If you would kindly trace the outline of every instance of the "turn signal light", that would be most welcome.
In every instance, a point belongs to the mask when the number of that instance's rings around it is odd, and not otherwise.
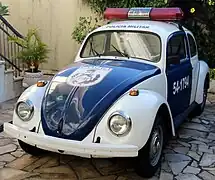
[[[48,83],[46,81],[42,80],[43,81],[38,81],[37,83],[37,87],[43,87]]]
[[[138,90],[132,89],[134,90],[130,90],[129,95],[132,96],[138,96],[139,94],[139,90]]]

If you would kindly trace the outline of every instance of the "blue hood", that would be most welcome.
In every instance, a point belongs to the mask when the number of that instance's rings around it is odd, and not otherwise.
[[[89,134],[110,106],[123,94],[137,84],[147,79],[160,73],[160,69],[154,66],[148,64],[129,61],[98,60],[94,61],[88,60],[81,63],[76,63],[65,70],[61,71],[53,78],[48,87],[44,96],[41,116],[43,129],[45,134],[48,135],[62,138],[81,141]]]

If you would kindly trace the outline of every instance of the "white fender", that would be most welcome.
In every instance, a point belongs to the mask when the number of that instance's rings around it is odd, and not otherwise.
[[[203,93],[204,85],[207,73],[209,73],[209,68],[206,62],[202,61],[199,61],[200,64],[199,73],[197,87],[196,95],[195,100],[198,104],[201,104],[203,100]]]
[[[155,92],[148,90],[140,90],[139,96],[130,96],[128,93],[121,97],[106,113],[98,124],[95,133],[94,142],[98,137],[102,138],[100,143],[113,144],[131,144],[136,146],[140,149],[145,145],[150,135],[154,122],[157,113],[159,109],[162,104],[166,104],[170,113],[170,110],[166,101],[161,95]],[[108,119],[114,111],[122,111],[131,118],[132,123],[132,127],[130,131],[127,135],[119,137],[112,133],[108,126]],[[175,133],[172,118],[171,118],[171,122],[173,133],[174,135]]]
[[[13,119],[13,124],[14,124],[22,128],[30,130],[35,127],[38,128],[40,121],[40,116],[42,100],[46,89],[48,84],[47,82],[46,86],[42,87],[37,87],[37,85],[36,84],[31,86],[22,93],[17,102],[29,100],[31,101],[34,107],[34,113],[32,119],[26,122],[22,121],[17,115],[14,108]]]

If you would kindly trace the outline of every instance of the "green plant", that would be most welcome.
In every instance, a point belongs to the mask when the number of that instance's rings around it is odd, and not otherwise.
[[[211,80],[215,80],[215,69],[210,69],[210,78]]]
[[[3,5],[0,1],[0,16],[8,16],[9,14],[8,6]]]
[[[24,48],[18,53],[16,57],[20,60],[27,65],[28,69],[27,71],[30,72],[38,72],[39,65],[46,62],[46,58],[48,57],[49,50],[46,44],[42,42],[42,41],[36,29],[29,29],[27,34],[26,37],[22,38],[21,38],[14,36],[10,36],[9,39],[10,42],[14,42],[18,44]]]
[[[72,34],[73,39],[77,41],[78,43],[82,43],[82,42],[88,33],[92,31],[98,27],[100,26],[98,18],[94,18],[94,22],[92,16],[88,17],[81,17],[80,16],[79,21],[78,23],[74,29],[73,33]]]
[[[106,7],[129,7],[127,8],[134,7],[163,7],[167,5],[168,4],[164,1],[166,0],[117,0],[119,1],[113,0],[82,0],[91,7],[91,9],[97,13],[102,14],[104,11]]]

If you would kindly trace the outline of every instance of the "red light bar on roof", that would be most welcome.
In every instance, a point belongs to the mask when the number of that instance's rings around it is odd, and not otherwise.
[[[176,7],[174,7],[169,8],[106,8],[105,12],[104,13],[104,18],[107,19],[111,20],[115,19],[119,19],[138,20],[136,19],[143,20],[150,20],[169,21],[180,20],[183,18],[184,14],[182,10],[180,8]]]

